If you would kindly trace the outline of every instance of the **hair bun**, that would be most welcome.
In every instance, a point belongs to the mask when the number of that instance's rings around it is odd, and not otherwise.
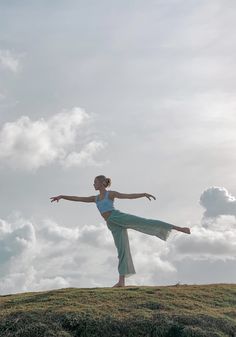
[[[111,179],[110,178],[106,178],[107,187],[109,187],[111,184]]]
[[[99,179],[102,184],[107,187],[111,185],[111,178],[107,178],[103,175],[100,175],[95,178],[98,179]]]

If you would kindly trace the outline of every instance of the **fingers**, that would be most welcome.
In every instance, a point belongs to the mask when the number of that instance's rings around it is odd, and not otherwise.
[[[57,201],[58,202],[59,201],[58,197],[50,197],[51,200],[52,198],[51,202]]]
[[[150,200],[151,200],[150,196],[151,197],[155,200],[156,200],[156,197],[152,195],[148,194],[144,195]]]
[[[151,195],[148,195],[149,200],[151,200],[151,198],[149,197],[151,197],[155,200],[156,200],[155,196]]]

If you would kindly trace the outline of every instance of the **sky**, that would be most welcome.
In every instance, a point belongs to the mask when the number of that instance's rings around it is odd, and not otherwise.
[[[89,196],[99,194],[93,187],[94,178],[101,174],[111,178],[112,184],[108,189],[125,193],[149,193],[157,198],[115,199],[114,207],[123,212],[191,228],[191,236],[173,230],[167,242],[143,233],[128,229],[131,250],[136,274],[126,280],[126,285],[147,285],[151,286],[181,284],[236,283],[236,140],[235,89],[236,85],[235,0],[205,0],[107,1],[58,0],[34,2],[28,0],[18,1],[0,0],[0,180],[1,184],[0,203],[0,294],[5,294],[73,287],[110,287],[118,281],[118,258],[112,235],[94,203],[73,202],[66,200],[51,204],[50,197],[58,195]]]

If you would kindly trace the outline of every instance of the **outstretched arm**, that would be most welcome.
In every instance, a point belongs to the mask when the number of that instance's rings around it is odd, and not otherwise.
[[[89,202],[95,202],[95,196],[85,197],[69,196],[64,195],[60,195],[58,196],[49,198],[52,199],[51,202],[57,201],[57,202],[61,199],[63,199],[72,201]]]
[[[146,197],[150,200],[151,200],[150,196],[151,197],[155,200],[157,199],[154,196],[147,193],[143,193],[127,194],[121,193],[114,191],[113,192],[113,196],[117,198],[124,199],[133,199],[137,198]]]

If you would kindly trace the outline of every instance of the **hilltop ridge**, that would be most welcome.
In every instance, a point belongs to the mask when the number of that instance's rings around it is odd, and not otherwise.
[[[39,292],[31,292],[16,294],[12,294],[0,296],[0,337],[43,337],[100,336],[107,337],[130,336],[171,337],[236,337],[236,284],[185,285],[178,285],[172,286],[127,286],[123,288],[68,288]]]

